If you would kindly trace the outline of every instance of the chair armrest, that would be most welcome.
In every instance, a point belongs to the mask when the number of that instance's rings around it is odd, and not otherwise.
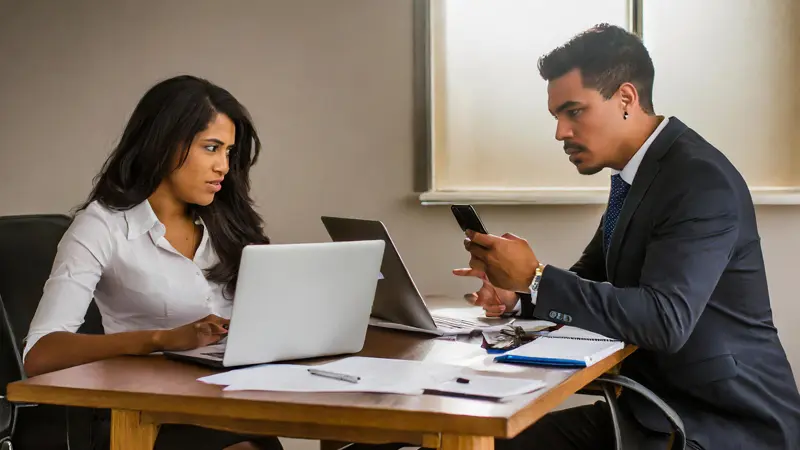
[[[646,398],[663,412],[674,429],[675,434],[675,438],[671,448],[674,449],[685,450],[686,446],[686,435],[684,425],[680,417],[677,412],[650,390],[630,378],[620,375],[605,374],[597,378],[596,382],[606,385],[618,386],[634,392]],[[616,428],[619,424],[618,419],[618,410],[616,404],[616,398],[614,398],[614,403],[609,403]]]
[[[606,396],[605,388],[605,384],[595,380],[586,385],[585,387],[575,393],[583,395]],[[608,370],[605,374],[608,375],[616,375],[620,373],[620,365],[617,365]],[[614,386],[614,391],[617,398],[621,394],[622,388],[621,386]]]

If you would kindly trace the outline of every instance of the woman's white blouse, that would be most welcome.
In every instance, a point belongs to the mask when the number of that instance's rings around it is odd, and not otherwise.
[[[127,211],[113,211],[95,201],[78,214],[60,242],[51,273],[27,335],[23,358],[40,338],[52,332],[61,331],[76,332],[82,324],[90,303],[94,297],[101,313],[105,334],[138,330],[169,329],[184,325],[211,314],[230,319],[232,301],[224,298],[222,285],[205,279],[204,270],[219,262],[204,225],[202,239],[193,261],[188,259],[173,248],[165,237],[165,227],[158,219],[147,200]]]

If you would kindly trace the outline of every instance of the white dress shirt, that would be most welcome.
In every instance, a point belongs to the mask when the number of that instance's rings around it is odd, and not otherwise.
[[[172,329],[213,314],[229,319],[233,302],[223,296],[223,285],[205,280],[204,271],[219,262],[204,225],[202,239],[193,260],[188,259],[173,248],[164,236],[166,228],[158,219],[147,200],[127,211],[113,211],[95,201],[78,214],[58,245],[57,255],[26,339],[23,358],[41,337],[56,331],[76,332],[82,324],[90,302],[94,298],[101,313],[105,334],[139,330]]]
[[[616,174],[619,173],[622,180],[632,186],[636,174],[643,158],[652,143],[660,133],[666,126],[669,119],[665,116],[663,119],[654,131],[632,157],[626,165],[621,171],[612,170],[612,174]]]
[[[621,171],[613,170],[612,168],[612,175],[619,173],[621,179],[630,185],[632,185],[641,162],[652,143],[660,133],[666,126],[669,119],[665,116],[663,119],[654,131],[632,157]],[[537,292],[531,289],[531,301],[535,306],[536,302]],[[518,301],[513,311],[518,313],[521,309],[521,300]]]

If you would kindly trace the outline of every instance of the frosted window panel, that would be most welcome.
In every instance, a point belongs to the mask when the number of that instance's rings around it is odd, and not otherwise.
[[[644,40],[655,63],[654,105],[657,112],[679,117],[727,155],[744,175],[751,187],[797,185],[799,162],[795,155],[799,151],[798,116],[798,58],[800,38],[792,28],[800,25],[796,0],[671,0],[644,2]]]
[[[563,153],[562,144],[554,139],[556,122],[548,113],[546,83],[540,78],[537,67],[538,59],[576,34],[602,21],[628,28],[628,0],[433,0],[431,13],[433,110],[434,182],[436,189],[448,189],[608,186],[608,178],[601,176],[589,177],[579,175]]]

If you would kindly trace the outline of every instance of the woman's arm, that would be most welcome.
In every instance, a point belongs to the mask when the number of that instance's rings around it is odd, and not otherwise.
[[[123,355],[145,355],[156,351],[171,350],[177,351],[188,350],[216,343],[227,333],[226,326],[230,321],[212,314],[195,322],[170,330],[154,330],[125,332],[106,335],[91,335],[60,331],[50,333],[40,338],[27,355],[24,363],[26,372],[30,377],[78,365]]]
[[[158,342],[158,331],[138,331],[119,333],[107,335],[95,335],[81,334],[65,331],[56,331],[42,336],[28,352],[24,361],[24,368],[27,376],[34,376],[82,364],[122,355],[141,355],[160,350]]]

